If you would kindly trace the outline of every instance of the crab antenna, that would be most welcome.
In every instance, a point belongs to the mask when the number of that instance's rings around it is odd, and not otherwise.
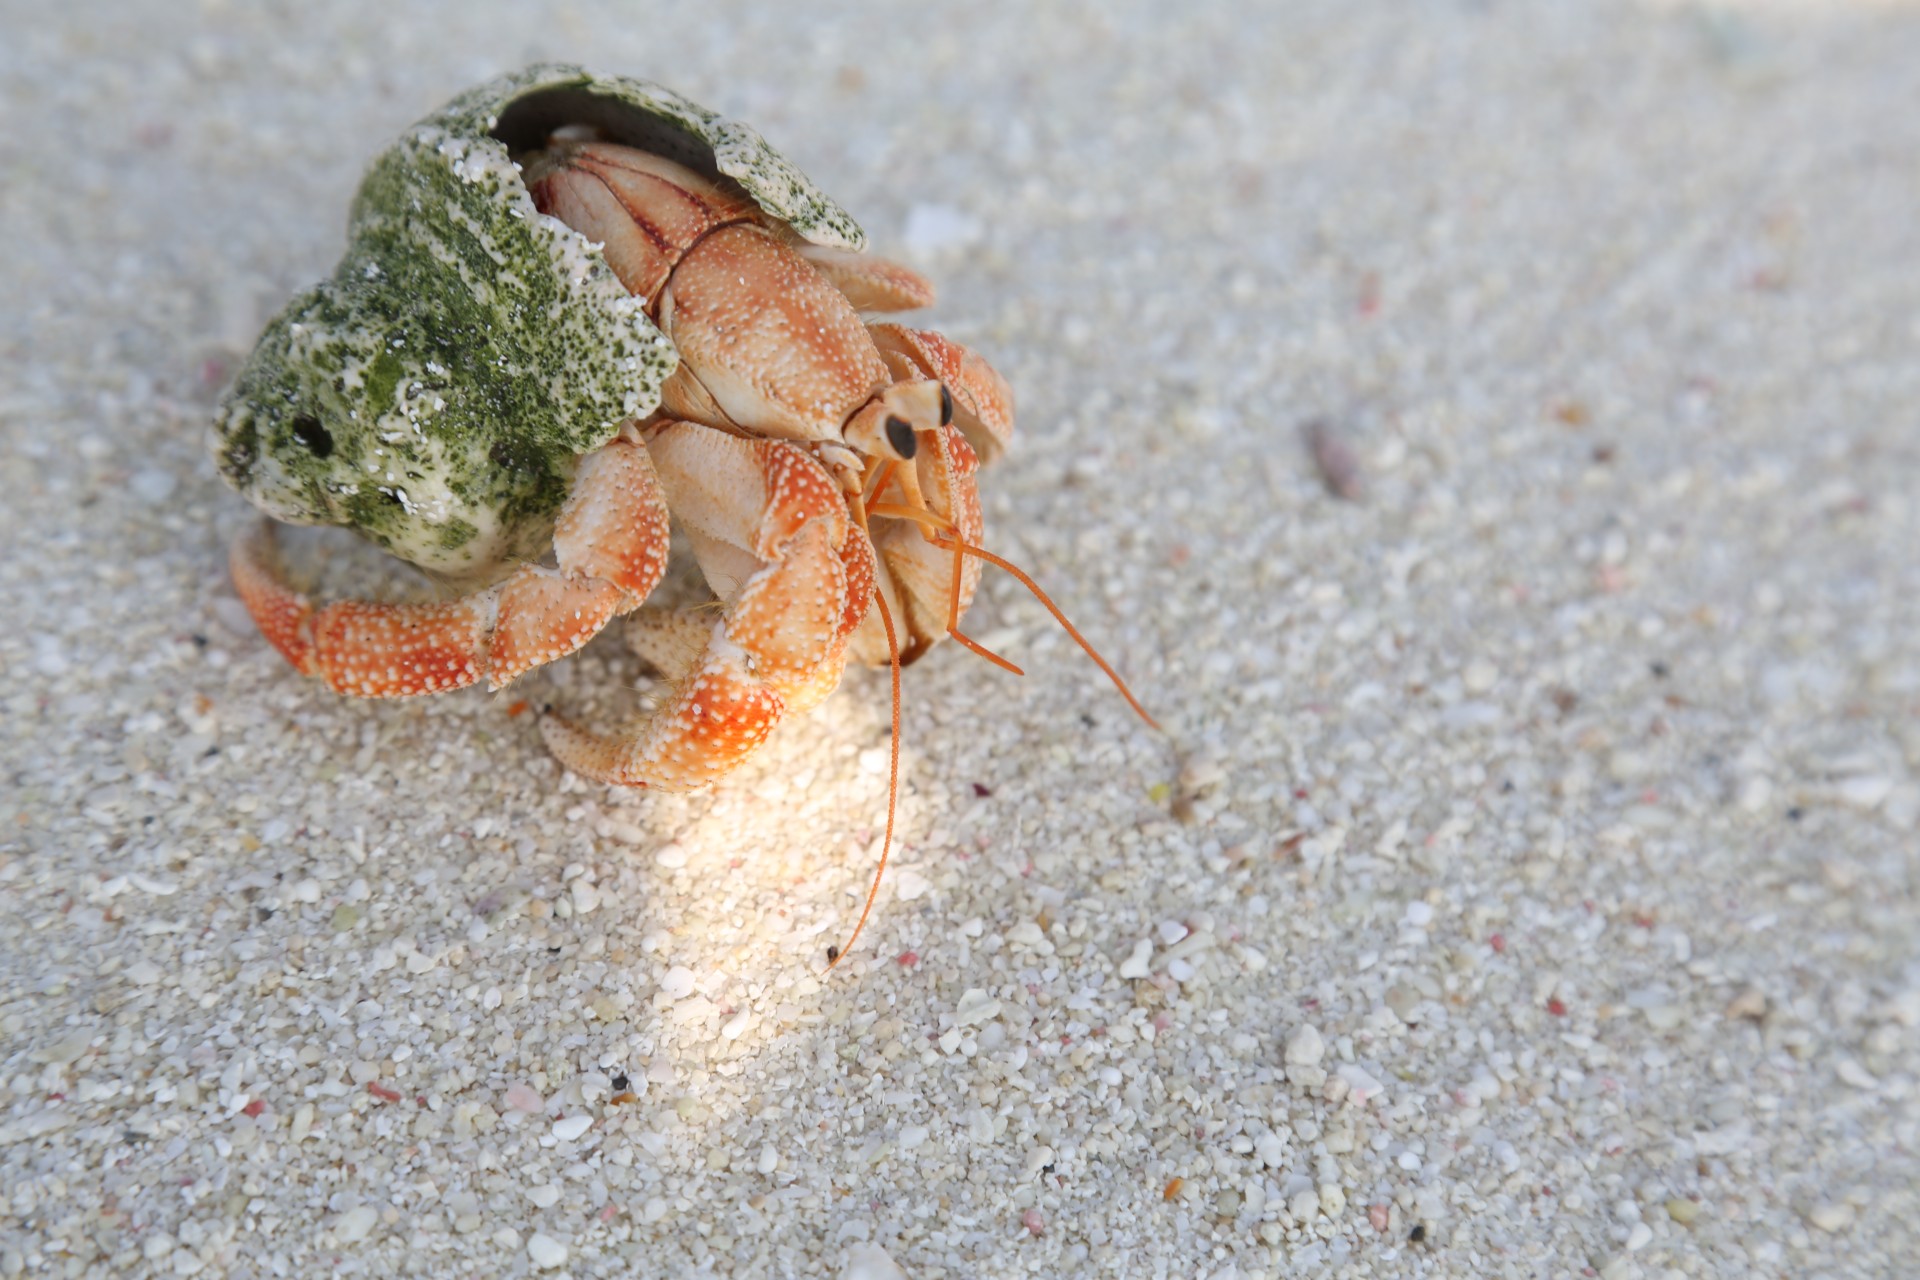
[[[931,512],[893,504],[876,503],[868,507],[869,513],[912,520],[932,531],[932,539],[939,547],[955,549],[956,555],[968,554],[993,564],[1015,576],[1040,602],[1107,676],[1141,719],[1158,731],[1162,728],[1137,700],[1122,678],[1030,576],[1009,561],[961,539],[952,523]],[[1019,669],[969,640],[950,625],[949,633],[968,647],[1002,666],[1019,673]],[[950,614],[957,621],[957,587],[950,599]]]
[[[891,708],[889,794],[886,828],[882,851],[872,884],[855,927],[843,947],[829,952],[830,958],[825,972],[830,972],[851,950],[861,933],[873,907],[889,857],[896,816],[901,733],[900,660],[896,632],[884,592],[876,581],[874,594],[888,642],[891,691]]]
[[[950,586],[949,615],[947,633],[957,642],[1002,669],[1016,676],[1025,676],[1021,667],[993,652],[958,629],[960,610],[960,552],[956,550],[953,576]],[[868,513],[912,520],[921,525],[929,537],[941,533],[958,533],[950,522],[927,509],[888,503],[872,503],[867,508]]]
[[[949,541],[963,552],[995,565],[1013,575],[1032,593],[1107,676],[1141,719],[1158,731],[1162,728],[1142,706],[1116,671],[1082,635],[1059,608],[1029,575],[1007,560],[961,539],[956,534],[950,533],[936,541]]]
[[[962,567],[963,553],[956,544],[950,587],[949,603],[948,634],[966,648],[1016,676],[1023,676],[1024,672],[1019,666],[987,649],[959,630],[959,620],[961,613]]]

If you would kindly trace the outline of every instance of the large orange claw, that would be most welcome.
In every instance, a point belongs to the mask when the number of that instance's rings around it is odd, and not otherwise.
[[[299,671],[322,678],[335,692],[364,697],[406,697],[454,689],[484,680],[497,689],[533,668],[575,651],[617,615],[637,608],[665,572],[669,542],[669,516],[649,455],[637,441],[622,437],[583,459],[554,529],[558,569],[524,565],[491,587],[451,601],[403,603],[345,601],[319,607],[286,583],[279,568],[272,523],[261,522],[235,541],[229,557],[235,588],[265,636]]]

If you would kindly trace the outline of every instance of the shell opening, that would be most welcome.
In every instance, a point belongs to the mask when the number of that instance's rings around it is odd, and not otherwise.
[[[516,160],[541,151],[555,134],[574,139],[596,139],[635,147],[667,158],[732,189],[736,184],[718,170],[712,147],[702,139],[664,119],[613,98],[578,88],[564,87],[537,91],[516,99],[502,111],[490,135],[504,143]]]

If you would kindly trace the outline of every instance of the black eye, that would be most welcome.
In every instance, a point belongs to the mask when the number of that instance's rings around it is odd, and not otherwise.
[[[899,416],[889,416],[885,425],[888,440],[897,455],[904,460],[912,460],[915,456],[917,445],[916,438],[910,424]]]
[[[941,426],[950,425],[954,418],[954,407],[952,398],[948,389],[943,382],[940,388],[941,420]]]
[[[837,945],[829,945],[826,952],[828,960],[830,964],[836,962],[840,955],[840,950]]]
[[[310,415],[299,415],[292,420],[291,428],[294,435],[316,458],[325,459],[333,453],[334,443],[332,436],[316,418]]]

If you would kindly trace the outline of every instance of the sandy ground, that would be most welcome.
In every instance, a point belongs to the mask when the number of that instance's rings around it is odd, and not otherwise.
[[[1913,897],[1920,804],[1920,232],[1920,13],[1832,4],[846,6],[818,16],[723,5],[39,5],[10,0],[0,18],[0,416],[5,468],[0,786],[0,1275],[843,1276],[1818,1276],[1911,1274],[1920,1204],[1920,910]],[[907,674],[902,841],[873,926],[837,974],[817,974],[865,892],[884,806],[885,679],[864,671],[711,796],[647,798],[562,776],[510,694],[352,704],[296,677],[255,635],[224,579],[223,545],[247,515],[201,452],[212,403],[264,318],[338,256],[348,192],[375,149],[458,87],[540,56],[648,75],[754,124],[945,291],[934,322],[989,354],[1020,392],[1021,438],[985,486],[990,544],[1032,569],[1138,684],[1171,733],[1147,732],[1015,583],[990,580],[973,626],[1030,670],[1018,681],[949,646]],[[529,688],[608,723],[637,711],[640,666],[610,637]],[[420,589],[342,536],[326,572],[349,589]],[[1351,453],[1363,499],[1332,496],[1301,433],[1314,420]]]

